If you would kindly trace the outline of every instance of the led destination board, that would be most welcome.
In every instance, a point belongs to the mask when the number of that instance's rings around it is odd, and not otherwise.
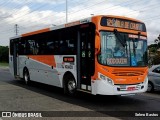
[[[116,18],[111,18],[103,17],[101,21],[101,24],[102,26],[113,27],[126,29],[130,29],[140,31],[146,32],[146,29],[144,23],[137,22],[133,21],[127,20]]]

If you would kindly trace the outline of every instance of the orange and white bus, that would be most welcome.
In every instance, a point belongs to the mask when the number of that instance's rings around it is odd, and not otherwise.
[[[26,83],[34,81],[59,87],[64,89],[65,93],[73,95],[77,91],[82,91],[90,93],[94,95],[100,94],[103,95],[123,95],[139,93],[146,91],[148,86],[148,78],[147,76],[148,72],[147,47],[147,35],[146,28],[144,23],[138,20],[126,17],[101,15],[102,16],[95,16],[66,24],[52,27],[16,36],[10,39],[10,54],[9,56],[10,70],[12,74],[15,78],[20,78],[24,79]]]

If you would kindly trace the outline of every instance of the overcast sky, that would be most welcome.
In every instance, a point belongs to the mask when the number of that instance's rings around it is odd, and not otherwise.
[[[9,45],[9,38],[15,36],[15,24],[18,24],[18,34],[20,34],[28,32],[39,29],[48,27],[52,25],[57,25],[64,24],[66,21],[66,12],[65,14],[66,6],[66,0],[0,0],[0,45],[4,46]],[[117,15],[135,18],[145,22],[147,28],[148,34],[148,44],[154,43],[154,41],[158,36],[160,33],[160,0],[68,0],[68,22],[84,18],[89,17],[92,15],[90,14],[99,15]]]

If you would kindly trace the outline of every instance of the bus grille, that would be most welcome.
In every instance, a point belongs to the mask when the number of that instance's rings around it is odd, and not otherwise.
[[[143,75],[144,71],[116,71],[118,70],[112,72],[112,74],[114,74],[116,76],[138,76]]]

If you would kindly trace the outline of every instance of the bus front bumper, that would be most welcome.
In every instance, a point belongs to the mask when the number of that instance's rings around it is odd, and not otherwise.
[[[92,80],[91,84],[92,88],[92,94],[95,95],[99,94],[100,95],[122,95],[133,94],[146,92],[146,91],[148,87],[148,79],[147,76],[145,82],[133,85],[113,85],[108,83],[107,81],[103,80]]]

